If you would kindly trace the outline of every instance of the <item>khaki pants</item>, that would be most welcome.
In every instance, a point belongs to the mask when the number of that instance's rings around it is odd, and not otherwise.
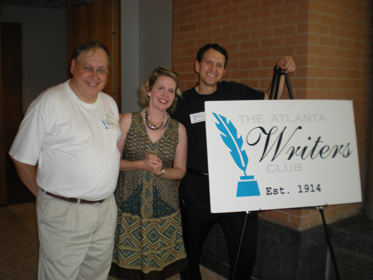
[[[107,279],[111,264],[117,212],[114,197],[113,195],[101,203],[89,204],[73,203],[54,198],[39,190],[37,201],[37,213],[40,245],[39,256],[38,280],[89,279]]]

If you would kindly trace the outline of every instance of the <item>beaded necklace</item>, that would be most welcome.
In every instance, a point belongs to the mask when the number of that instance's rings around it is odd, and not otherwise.
[[[145,109],[144,112],[144,121],[148,128],[154,130],[162,129],[166,127],[169,121],[170,117],[168,113],[169,112],[165,112],[165,117],[163,123],[159,126],[157,126],[153,124],[148,120],[148,116],[147,109]]]

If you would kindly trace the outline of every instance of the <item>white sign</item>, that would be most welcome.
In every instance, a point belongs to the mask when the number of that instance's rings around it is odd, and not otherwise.
[[[361,202],[361,187],[359,171],[358,154],[352,101],[333,100],[269,100],[265,101],[213,101],[205,103],[206,125],[211,207],[212,213],[292,208],[320,206],[349,203]]]

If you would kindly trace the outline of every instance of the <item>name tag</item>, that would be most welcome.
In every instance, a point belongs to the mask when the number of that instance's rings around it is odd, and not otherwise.
[[[203,122],[205,122],[205,112],[200,112],[198,113],[190,114],[190,120],[192,124]]]

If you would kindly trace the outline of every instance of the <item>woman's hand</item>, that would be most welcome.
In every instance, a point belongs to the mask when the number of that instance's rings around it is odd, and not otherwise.
[[[145,156],[145,158],[144,163],[145,167],[144,169],[156,175],[160,175],[162,174],[161,170],[163,166],[163,164],[161,160],[158,156],[151,154],[149,154]]]

